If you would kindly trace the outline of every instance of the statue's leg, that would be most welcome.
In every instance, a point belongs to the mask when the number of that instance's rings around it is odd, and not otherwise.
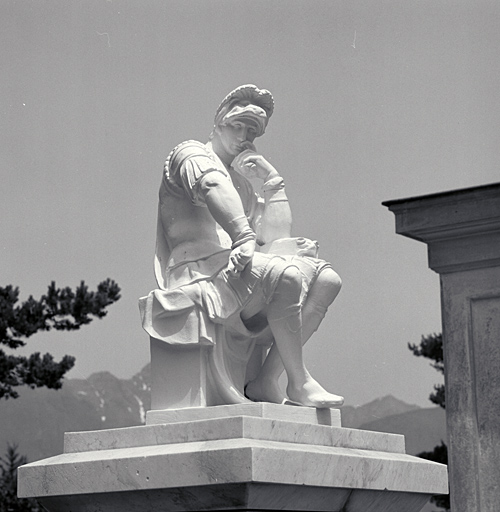
[[[291,322],[297,322],[291,329],[298,331],[292,334],[294,338],[301,339],[301,308],[300,304],[301,286],[300,274],[298,268],[293,266],[286,269],[282,274],[269,304],[260,304],[260,313],[265,315],[271,328],[274,339],[276,340],[276,331],[280,329],[279,323],[283,324],[288,317]],[[245,389],[246,396],[255,401],[261,401],[281,404],[286,400],[286,396],[280,388],[278,381],[279,375],[283,372],[284,368],[276,343],[273,343],[256,379],[249,382]],[[242,313],[243,319],[250,318],[258,312],[256,301],[248,306]],[[290,333],[285,329],[281,337],[287,337]],[[303,354],[297,353],[296,359],[301,360]],[[296,344],[296,348],[302,344]]]
[[[327,266],[319,275],[310,290],[302,309],[302,344],[306,343],[318,328],[322,321],[330,304],[334,301],[341,288],[341,280],[337,273]],[[266,358],[259,376],[253,381],[248,384],[247,391],[249,397],[260,396],[262,400],[281,404],[286,398],[279,386],[278,380],[284,369],[283,363],[279,354],[277,346],[273,345]]]
[[[342,284],[341,280],[337,273],[327,266],[319,275],[310,290],[308,294],[302,310],[303,324],[303,345],[307,342],[320,325],[325,315],[328,308],[335,299],[340,291]]]
[[[292,266],[287,268],[281,277],[272,300],[267,309],[267,319],[275,339],[275,343],[268,356],[257,379],[247,385],[247,394],[250,398],[274,402],[282,402],[282,395],[279,391],[277,379],[284,366],[288,377],[287,395],[291,400],[308,406],[319,407],[328,407],[339,405],[343,402],[343,398],[329,393],[311,377],[304,365],[302,354],[302,319],[301,308],[299,304],[302,282],[300,271]],[[327,295],[323,294],[326,301]],[[329,301],[334,301],[332,296]]]

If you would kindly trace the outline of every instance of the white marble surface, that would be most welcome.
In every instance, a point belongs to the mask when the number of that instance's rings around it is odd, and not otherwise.
[[[271,93],[252,84],[245,84],[231,91],[217,108],[213,126],[207,126],[208,141],[183,140],[167,155],[160,187],[155,258],[155,275],[158,287],[139,300],[142,323],[151,340],[152,410],[160,409],[246,403],[250,400],[281,404],[288,400],[300,405],[321,408],[337,407],[343,404],[344,397],[327,391],[306,369],[302,352],[303,346],[316,331],[341,288],[342,282],[337,273],[318,254],[318,242],[303,236],[291,238],[292,216],[283,178],[268,158],[258,150],[256,138],[262,136],[274,109],[274,101]],[[283,371],[287,378],[286,389],[280,389],[279,380]],[[263,253],[259,250],[263,244],[271,248],[271,253]],[[274,248],[285,258],[273,257]],[[254,350],[256,344],[269,350]]]
[[[70,497],[60,496],[44,498],[40,501],[51,512],[149,512],[166,511],[170,512],[199,511],[235,511],[240,510],[248,512],[277,510],[327,512],[419,512],[428,499],[427,495],[412,493],[398,493],[390,491],[371,491],[334,488],[325,488],[252,483],[248,484],[216,485],[201,487],[186,487],[178,490],[163,489],[74,496]]]
[[[146,425],[193,421],[205,419],[223,418],[239,416],[249,416],[288,421],[317,425],[341,426],[341,414],[339,409],[318,409],[310,407],[304,407],[286,406],[264,402],[256,403],[214,406],[158,410],[149,410],[146,415]]]
[[[312,414],[317,419],[315,409],[267,404],[252,404],[205,408],[199,410],[181,409],[171,423],[102,431],[66,433],[64,454],[23,466],[19,470],[19,496],[36,497],[52,512],[126,512],[220,510],[290,510],[369,512],[418,512],[431,494],[447,492],[447,467],[404,454],[404,436],[307,423],[301,414]],[[206,418],[193,421],[179,421],[199,412]],[[293,418],[296,410],[300,421],[275,419],[281,415]]]
[[[329,446],[401,453],[405,453],[404,436],[400,435],[320,425],[312,425],[260,418],[240,416],[241,417],[202,420],[190,422],[104,430],[100,431],[65,433],[65,453],[168,444],[243,438],[293,443]]]
[[[211,441],[105,450],[64,454],[20,467],[19,495],[23,497],[106,492],[179,487],[244,482],[255,482],[332,487],[372,489],[386,489],[407,492],[435,493],[446,492],[446,467],[404,454],[334,447],[245,439],[228,439]]]

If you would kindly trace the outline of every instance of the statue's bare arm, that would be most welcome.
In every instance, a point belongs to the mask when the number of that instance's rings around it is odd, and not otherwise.
[[[214,219],[229,235],[233,243],[233,249],[230,256],[230,270],[237,273],[243,270],[247,264],[252,258],[255,251],[255,234],[251,229],[247,220],[240,197],[233,185],[222,173],[216,172],[209,172],[202,177],[200,183],[200,191],[209,210]]]
[[[260,242],[267,243],[282,238],[287,238],[291,236],[292,216],[291,211],[284,188],[283,180],[278,172],[270,162],[251,148],[237,156],[233,164],[242,174],[248,178],[260,178],[263,182],[263,190],[259,193],[264,199],[264,207],[257,228],[257,237]]]

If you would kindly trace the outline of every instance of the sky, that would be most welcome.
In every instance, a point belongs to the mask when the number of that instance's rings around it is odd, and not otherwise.
[[[68,378],[85,378],[96,371],[108,371],[121,378],[129,378],[149,362],[149,339],[141,327],[137,300],[156,287],[153,271],[158,190],[164,161],[173,146],[186,139],[208,140],[216,107],[231,89],[250,82],[273,93],[276,108],[264,136],[255,145],[283,175],[294,218],[293,234],[319,240],[321,257],[331,262],[343,280],[343,289],[316,334],[304,349],[309,370],[329,391],[346,396],[346,405],[360,405],[389,394],[422,407],[431,406],[428,396],[441,377],[424,359],[414,357],[406,345],[441,329],[439,276],[428,268],[426,245],[394,234],[394,217],[381,202],[500,181],[500,63],[500,7],[495,1],[427,0],[416,2],[357,0],[314,1],[280,0],[3,0],[0,4],[0,174],[0,285],[19,285],[21,298],[42,296],[50,282],[74,288],[83,279],[91,289],[109,276],[121,286],[122,296],[105,317],[73,333],[38,333],[20,353],[49,352],[58,358],[69,353],[77,358]]]

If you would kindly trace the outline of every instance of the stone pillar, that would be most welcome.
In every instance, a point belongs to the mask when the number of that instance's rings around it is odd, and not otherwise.
[[[441,302],[444,348],[446,398],[451,506],[452,512],[493,512],[499,510],[500,496],[500,183],[406,199],[383,202],[396,216],[396,233],[427,243],[429,267],[439,273],[441,285]]]

